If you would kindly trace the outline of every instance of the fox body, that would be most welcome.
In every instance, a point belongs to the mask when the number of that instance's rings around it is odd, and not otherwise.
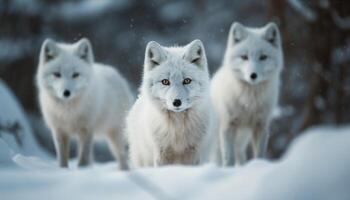
[[[52,133],[60,167],[68,167],[68,161],[69,141],[72,135],[77,137],[79,146],[78,165],[81,166],[89,165],[91,156],[93,137],[97,135],[105,136],[112,152],[117,157],[120,169],[127,169],[127,165],[125,147],[125,142],[123,138],[124,121],[128,110],[131,106],[133,102],[133,97],[125,79],[115,70],[111,67],[94,62],[93,54],[91,44],[87,39],[83,39],[73,44],[65,44],[57,43],[48,38],[43,44],[41,50],[37,75],[37,84],[39,92],[39,100],[41,109],[45,120]]]
[[[218,115],[219,121],[220,148],[223,165],[242,164],[246,161],[246,150],[250,142],[252,143],[254,157],[263,157],[266,151],[269,133],[268,130],[271,119],[272,110],[274,109],[278,101],[280,80],[280,74],[283,67],[283,57],[280,34],[278,28],[274,23],[270,23],[261,28],[249,28],[235,22],[231,27],[229,34],[226,52],[224,58],[223,64],[212,78],[211,87],[211,95],[215,109]]]
[[[146,48],[143,81],[138,99],[132,108],[127,118],[127,131],[130,147],[130,159],[134,167],[157,166],[171,164],[181,164],[194,165],[199,163],[204,157],[204,152],[203,148],[208,141],[212,124],[212,116],[213,110],[210,101],[208,67],[204,48],[201,41],[196,40],[183,47],[164,47],[155,42],[149,42]]]

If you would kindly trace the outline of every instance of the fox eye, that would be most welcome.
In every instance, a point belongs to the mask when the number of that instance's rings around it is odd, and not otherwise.
[[[72,78],[74,78],[74,79],[79,77],[81,75],[78,73],[73,73]]]
[[[164,79],[160,82],[164,85],[170,85],[170,81],[168,79]]]
[[[242,55],[240,56],[242,60],[248,60],[248,55],[244,54],[246,55]]]
[[[259,60],[262,61],[266,60],[267,59],[267,55],[263,54],[261,56],[260,54]]]
[[[62,75],[58,72],[54,72],[53,74],[56,78],[60,78],[61,76]]]
[[[183,83],[184,85],[189,84],[190,84],[192,80],[189,78],[185,78],[183,81]]]
[[[200,58],[195,58],[197,59],[194,59],[190,62],[193,63],[197,63],[198,62]]]

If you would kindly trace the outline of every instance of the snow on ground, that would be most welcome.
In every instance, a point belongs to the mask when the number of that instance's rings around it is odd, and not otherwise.
[[[79,170],[74,167],[68,170],[58,169],[53,161],[42,160],[36,157],[28,157],[18,154],[11,158],[18,167],[3,167],[0,171],[0,196],[2,200],[14,199],[131,199],[233,199],[246,200],[261,199],[265,200],[314,199],[320,200],[325,199],[350,199],[350,127],[337,128],[333,127],[321,127],[311,129],[295,140],[284,157],[275,163],[263,160],[255,160],[242,167],[228,168],[220,168],[210,164],[197,167],[171,166],[154,169],[149,168],[122,172],[117,170],[115,163],[102,164]]]
[[[31,130],[29,123],[25,114],[19,103],[13,94],[8,88],[5,83],[0,80],[0,165],[11,164],[11,162],[9,162],[14,154],[19,153],[25,155],[37,156],[43,158],[47,158],[48,156],[38,145]]]

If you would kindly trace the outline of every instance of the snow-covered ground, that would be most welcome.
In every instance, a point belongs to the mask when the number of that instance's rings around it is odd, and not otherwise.
[[[0,200],[13,199],[143,199],[256,199],[277,200],[302,199],[308,200],[313,199],[350,199],[350,127],[337,128],[333,127],[318,127],[308,131],[294,141],[286,154],[281,160],[274,162],[255,160],[242,167],[230,168],[220,168],[210,164],[197,167],[171,166],[154,169],[143,169],[126,172],[118,171],[115,163],[95,165],[93,167],[79,170],[73,167],[68,170],[58,169],[53,161],[34,157],[29,157],[17,154],[11,158],[16,167],[4,167],[0,169]]]

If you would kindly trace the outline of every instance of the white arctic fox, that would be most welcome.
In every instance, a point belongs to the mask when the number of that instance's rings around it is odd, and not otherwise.
[[[266,152],[269,134],[268,130],[272,112],[278,101],[280,80],[280,74],[283,67],[283,59],[280,34],[278,28],[274,23],[270,23],[261,28],[248,28],[238,23],[234,23],[231,27],[229,34],[227,46],[223,64],[214,76],[211,83],[211,95],[215,109],[219,117],[220,125],[220,143],[223,165],[238,164],[243,164],[246,159],[246,150],[249,142],[252,142],[253,152],[253,157],[263,157]]]
[[[83,166],[89,164],[92,150],[92,144],[94,135],[100,133],[107,138],[108,143],[112,152],[119,161],[119,168],[123,169],[127,169],[127,163],[123,135],[124,124],[126,115],[133,102],[133,97],[125,79],[115,70],[111,67],[100,64],[94,63],[93,51],[90,42],[86,39],[82,39],[73,44],[65,44],[57,43],[48,38],[43,44],[41,50],[37,75],[37,84],[39,91],[39,99],[42,112],[45,120],[52,133],[54,140],[59,163],[60,167],[68,167],[68,162],[69,140],[71,136],[77,136],[79,148],[78,153],[78,165]]]
[[[200,40],[196,40],[183,47],[164,47],[153,41],[148,43],[145,54],[144,71],[143,82],[140,90],[140,94],[136,102],[133,106],[127,118],[127,132],[129,140],[130,154],[131,163],[136,167],[153,166],[157,166],[171,164],[180,164],[191,165],[198,164],[205,155],[202,154],[208,146],[205,144],[208,140],[212,124],[212,114],[213,110],[210,103],[209,80],[207,61],[204,47]]]

